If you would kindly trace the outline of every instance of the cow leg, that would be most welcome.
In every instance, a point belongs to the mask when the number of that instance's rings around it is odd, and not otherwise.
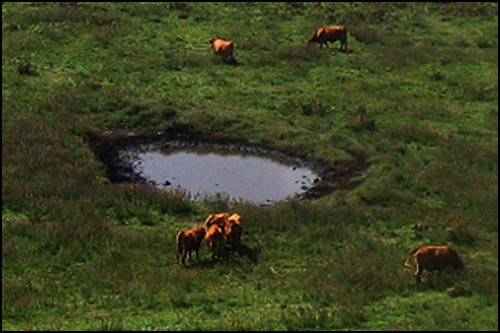
[[[211,243],[208,247],[209,249],[212,253],[212,259],[216,258],[215,257],[215,253],[214,249],[211,245]]]
[[[437,277],[438,279],[441,275],[442,270],[440,268],[437,272]]]
[[[214,252],[214,256],[215,256],[220,259],[222,259],[222,246],[219,245],[221,244],[218,244]]]
[[[416,266],[417,264],[416,269],[416,270],[414,275],[416,279],[417,283],[421,283],[423,271],[419,265],[417,261]]]
[[[436,282],[439,278],[441,275],[442,270],[440,269],[439,269],[433,278],[433,282]]]
[[[183,252],[181,256],[181,263],[184,264],[186,260],[187,253],[186,252],[188,251],[184,250],[183,251]]]
[[[185,257],[184,250],[180,250],[182,251],[178,252],[176,257],[179,262],[179,259],[182,264],[185,260]]]
[[[222,246],[218,246],[217,251],[217,255],[219,259],[223,259],[223,252],[222,254],[223,249]]]
[[[213,259],[214,259],[218,258],[219,254],[219,247],[217,244],[213,249]]]

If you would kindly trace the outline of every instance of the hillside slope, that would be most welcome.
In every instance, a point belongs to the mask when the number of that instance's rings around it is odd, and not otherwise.
[[[498,330],[498,5],[494,3],[117,3],[2,3],[2,327],[6,330],[186,330],[357,330]],[[178,194],[156,192],[141,184],[109,183],[105,168],[88,145],[91,137],[105,134],[174,132],[211,134],[260,145],[286,149],[333,164],[350,159],[349,150],[367,155],[368,168],[353,180],[355,185],[320,198],[261,207],[215,200],[193,204]],[[223,261],[213,261],[204,244],[198,260],[183,267],[175,261],[175,234],[216,211],[238,211],[244,222],[243,248]],[[449,244],[460,252],[468,273],[458,277],[448,272],[419,286],[402,265],[413,247],[424,244]],[[316,26],[343,24],[349,29],[349,52],[340,52],[338,42],[324,49],[306,43]],[[234,40],[236,64],[228,64],[214,57],[208,41],[217,36]]]

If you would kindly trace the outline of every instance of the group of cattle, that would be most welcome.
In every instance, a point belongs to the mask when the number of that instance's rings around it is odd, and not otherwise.
[[[226,245],[230,245],[234,246],[240,240],[242,229],[240,222],[240,216],[237,214],[220,213],[211,215],[205,220],[205,227],[201,227],[186,231],[181,231],[177,236],[178,253],[177,256],[184,264],[188,252],[191,259],[191,251],[193,250],[198,254],[199,247],[202,239],[206,239],[208,248],[213,252],[213,257],[221,257],[222,252]],[[442,270],[450,267],[457,272],[465,270],[463,263],[455,250],[449,246],[421,246],[412,250],[410,256],[404,264],[404,268],[415,269],[413,275],[420,284],[424,270],[431,272],[436,271],[440,274]],[[312,35],[308,41],[308,44],[315,43],[319,43],[321,49],[324,45],[328,48],[328,42],[332,42],[340,41],[341,45],[340,50],[347,51],[347,29],[343,26],[330,26],[315,29]],[[234,45],[232,41],[215,38],[210,41],[214,54],[227,61],[236,62],[233,55]]]
[[[177,259],[184,265],[187,259],[192,260],[191,253],[195,251],[197,259],[201,243],[204,238],[208,248],[212,253],[212,258],[223,258],[226,247],[234,247],[239,245],[243,231],[241,223],[241,217],[238,213],[231,214],[225,212],[209,215],[206,219],[203,226],[187,230],[183,230],[178,233],[176,238],[177,248]],[[404,264],[404,267],[415,270],[413,275],[416,279],[417,283],[421,282],[424,270],[431,272],[437,271],[439,276],[440,272],[447,268],[452,268],[455,272],[459,273],[465,270],[465,267],[457,252],[451,246],[430,246],[424,245],[413,249],[409,257]]]
[[[314,30],[312,37],[308,40],[308,44],[315,43],[320,43],[320,49],[324,45],[328,48],[328,42],[332,43],[336,41],[340,41],[341,45],[340,50],[347,51],[347,29],[343,26],[331,26],[327,27],[321,27]],[[232,41],[222,39],[218,38],[215,38],[210,40],[214,54],[217,56],[219,56],[226,61],[235,62],[233,54],[234,45]]]
[[[213,214],[209,215],[206,219],[203,226],[187,230],[183,230],[178,233],[176,237],[177,249],[177,260],[180,260],[183,265],[186,261],[187,256],[191,261],[191,252],[195,251],[197,259],[202,240],[205,239],[208,248],[212,253],[212,258],[223,258],[226,247],[234,247],[240,245],[241,236],[243,232],[243,228],[241,224],[241,217],[238,213],[231,214],[224,212],[223,213]]]

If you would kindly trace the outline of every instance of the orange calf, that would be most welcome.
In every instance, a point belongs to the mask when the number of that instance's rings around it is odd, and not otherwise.
[[[209,41],[212,46],[214,54],[221,57],[226,60],[234,60],[233,55],[233,42],[217,38],[215,38]]]
[[[197,259],[201,242],[204,237],[206,233],[206,229],[203,227],[198,227],[193,229],[187,230],[183,230],[178,233],[176,237],[177,249],[177,260],[181,259],[181,263],[184,264],[186,260],[187,255],[189,254],[189,260],[191,260],[191,251],[195,250]]]
[[[207,243],[208,248],[212,251],[212,258],[217,258],[215,257],[223,258],[224,250],[226,242],[224,234],[221,228],[218,225],[214,224],[207,229],[207,231],[205,235],[205,239]]]

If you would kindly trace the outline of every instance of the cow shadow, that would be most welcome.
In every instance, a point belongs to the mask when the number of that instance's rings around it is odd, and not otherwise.
[[[334,55],[338,53],[345,54],[350,54],[354,53],[354,49],[341,49],[340,47],[336,48],[332,47],[333,48],[326,48],[331,51]]]
[[[260,249],[256,248],[252,248],[246,245],[247,244],[240,243],[229,248],[228,255],[235,253],[239,256],[243,258],[248,258],[252,263],[257,264],[259,259]]]
[[[440,292],[444,292],[448,293],[451,297],[464,296],[468,296],[472,295],[468,280],[466,276],[462,274],[457,274],[450,270],[445,270],[440,274],[437,272],[424,272],[426,273],[420,283],[413,281],[409,285],[409,287],[419,291],[426,290],[432,290]]]
[[[205,258],[207,259],[201,259],[197,261],[192,263],[190,266],[193,268],[207,269],[211,269],[221,262],[221,260],[219,259]]]
[[[197,260],[190,261],[188,265],[185,265],[186,268],[192,267],[190,268],[210,269],[220,264],[225,263],[232,265],[235,264],[243,264],[239,259],[248,259],[251,263],[256,264],[259,262],[259,255],[261,251],[257,248],[252,248],[245,244],[241,243],[240,244],[231,246],[225,248],[222,258],[212,258],[211,255],[207,258],[201,258]]]
[[[238,66],[241,64],[234,58],[229,58],[231,59],[227,59],[223,60],[225,64],[231,65],[234,66]]]
[[[239,61],[234,58],[225,58],[217,59],[219,58],[215,59],[214,58],[214,63],[217,64],[235,66],[240,66],[241,64]]]

